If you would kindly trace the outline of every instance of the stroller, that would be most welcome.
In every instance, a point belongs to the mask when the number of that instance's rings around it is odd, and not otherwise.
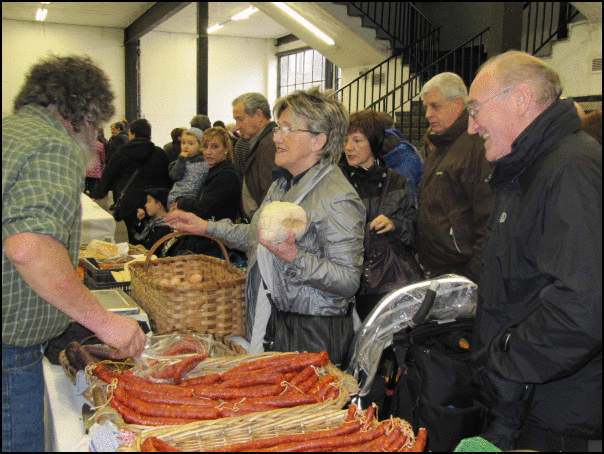
[[[354,402],[362,409],[374,402],[378,404],[380,420],[395,416],[409,421],[416,431],[423,426],[428,432],[427,451],[452,451],[461,439],[479,434],[486,423],[487,409],[478,400],[478,394],[471,385],[472,375],[469,363],[469,348],[477,298],[477,285],[463,276],[443,275],[431,280],[419,282],[391,292],[382,299],[358,331],[353,341],[347,373],[354,376],[359,383],[360,391]]]

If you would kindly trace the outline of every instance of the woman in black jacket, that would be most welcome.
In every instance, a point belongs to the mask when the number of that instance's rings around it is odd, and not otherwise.
[[[140,243],[132,236],[134,224],[138,223],[137,210],[146,204],[146,196],[143,190],[154,187],[170,189],[172,184],[168,171],[169,162],[163,150],[155,145],[151,140],[151,126],[146,119],[137,119],[130,124],[130,141],[124,144],[111,159],[105,168],[101,177],[91,194],[92,199],[103,199],[111,189],[118,200],[124,191],[123,199],[117,204],[114,216],[118,220],[123,220],[127,226],[129,243],[135,245]]]
[[[176,202],[178,209],[191,212],[203,219],[221,220],[227,218],[234,221],[237,217],[241,194],[241,186],[233,165],[233,148],[228,133],[223,127],[214,127],[203,132],[202,149],[204,157],[210,168],[207,176],[196,198],[190,197],[179,197]],[[216,242],[203,237],[188,236],[182,239],[173,249],[179,255],[194,253],[221,257],[221,252]]]
[[[347,136],[344,145],[345,158],[339,163],[342,170],[356,190],[365,205],[367,215],[366,222],[370,229],[379,234],[395,235],[409,250],[414,250],[415,232],[415,225],[417,218],[417,208],[412,186],[408,178],[394,171],[392,175],[385,195],[381,215],[377,213],[388,169],[381,156],[383,152],[383,143],[385,135],[385,125],[381,116],[376,111],[367,110],[351,114]],[[383,296],[382,294],[370,294],[361,286],[356,296],[356,307],[361,320],[365,319]]]

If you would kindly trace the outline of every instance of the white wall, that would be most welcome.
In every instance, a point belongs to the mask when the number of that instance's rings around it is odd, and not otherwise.
[[[563,97],[576,97],[602,94],[602,71],[595,73],[590,73],[592,58],[602,57],[602,24],[594,24],[587,22],[570,24],[569,39],[557,42],[553,45],[551,57],[541,59],[554,68],[560,75],[563,88]]]
[[[162,146],[171,140],[170,131],[176,127],[189,127],[191,118],[196,114],[196,35],[159,32],[150,32],[141,38],[141,115],[152,123],[152,139],[157,145]],[[276,52],[271,40],[220,36],[209,36],[208,116],[211,122],[222,120],[226,124],[233,122],[231,101],[242,93],[253,91],[263,93],[273,105],[276,95]]]
[[[105,71],[110,80],[115,96],[116,115],[110,122],[114,122],[125,117],[125,90],[123,29],[65,25],[27,21],[16,21],[2,19],[2,116],[11,115],[14,100],[32,64],[52,53],[59,55],[77,54],[90,56],[95,63]],[[170,131],[177,126],[190,126],[189,120],[196,114],[196,44],[194,35],[152,32],[141,38],[141,112],[152,124],[152,139],[159,147],[170,141]],[[271,39],[259,39],[209,36],[209,94],[208,111],[211,121],[221,120],[227,123],[233,122],[231,102],[236,96],[249,91],[257,91],[266,95],[271,105],[276,101],[277,67],[276,50]],[[106,138],[110,136],[109,123],[105,127]]]
[[[14,100],[25,80],[25,76],[33,64],[50,53],[61,56],[73,54],[90,56],[95,63],[104,70],[110,80],[115,97],[114,105],[116,109],[116,114],[112,122],[119,120],[125,116],[123,30],[110,28],[62,25],[29,21],[17,21],[2,19],[2,117],[12,114]],[[111,136],[107,125],[105,132],[106,137]]]

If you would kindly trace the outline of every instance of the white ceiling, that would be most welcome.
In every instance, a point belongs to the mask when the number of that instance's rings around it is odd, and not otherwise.
[[[156,2],[52,2],[47,6],[48,12],[45,22],[52,23],[106,27],[113,28],[126,28]],[[235,21],[229,21],[232,16],[248,8],[252,4],[245,2],[209,2],[209,26],[219,23],[227,22],[224,27],[212,34],[214,35],[259,38],[277,38],[291,33],[260,10],[245,20]],[[155,30],[167,32],[196,34],[196,3],[193,2],[160,25]],[[33,21],[40,2],[2,2],[2,18],[7,19]]]

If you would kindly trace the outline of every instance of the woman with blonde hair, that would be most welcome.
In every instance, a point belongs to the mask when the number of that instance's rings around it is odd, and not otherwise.
[[[241,187],[233,163],[233,150],[228,132],[223,127],[214,127],[204,131],[201,148],[206,162],[209,166],[209,172],[196,197],[180,197],[175,204],[177,209],[191,213],[203,219],[212,219],[216,221],[224,219],[236,220],[241,194]],[[173,255],[198,254],[210,255],[220,257],[221,253],[216,243],[206,238],[194,236],[188,236],[179,241],[169,254]]]

